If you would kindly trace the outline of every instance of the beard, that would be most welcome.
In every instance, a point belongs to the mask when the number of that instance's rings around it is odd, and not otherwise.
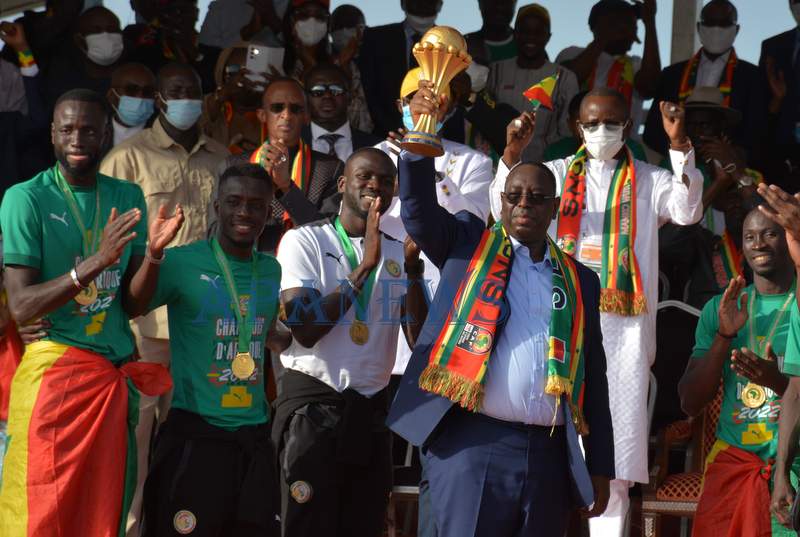
[[[67,156],[63,151],[56,149],[55,154],[57,160],[65,172],[71,176],[78,176],[76,177],[84,176],[97,170],[99,162],[98,155],[91,155],[89,160],[79,165],[74,166],[69,163]]]

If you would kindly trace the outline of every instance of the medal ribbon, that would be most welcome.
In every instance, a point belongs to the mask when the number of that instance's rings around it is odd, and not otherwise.
[[[223,274],[231,299],[234,303],[232,308],[236,317],[238,330],[238,353],[249,353],[253,324],[254,312],[256,308],[255,287],[257,272],[257,260],[255,250],[252,254],[252,275],[250,284],[251,290],[251,295],[247,308],[246,317],[242,314],[241,307],[241,299],[238,293],[235,281],[227,259],[216,238],[212,238],[211,243],[217,262]]]
[[[756,293],[754,289],[750,294],[748,308],[748,317],[749,331],[750,349],[757,351],[760,355],[764,352],[766,345],[772,338],[786,312],[789,305],[795,297],[795,291],[790,291],[786,299],[774,319],[762,344],[758,344],[755,324],[755,311]]]
[[[82,217],[81,212],[71,187],[62,174],[57,163],[55,169],[55,181],[63,193],[72,217],[82,234],[82,253],[85,259],[95,252],[97,248],[98,239],[100,232],[100,222],[101,218],[100,207],[100,184],[96,181],[95,190],[96,205],[95,210],[93,228],[90,236]]]
[[[366,322],[367,306],[371,297],[377,273],[377,267],[371,271],[371,272],[364,284],[361,292],[356,298],[357,308],[356,306],[355,316],[358,321]],[[358,265],[356,254],[349,237],[341,224],[338,215],[334,220],[334,226],[340,243],[350,266],[351,271],[355,269]]]

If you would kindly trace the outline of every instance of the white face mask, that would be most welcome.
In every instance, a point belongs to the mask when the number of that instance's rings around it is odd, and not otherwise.
[[[800,3],[793,3],[790,7],[791,10],[794,18],[799,27],[800,25]]]
[[[489,67],[477,63],[475,61],[471,62],[466,71],[470,78],[471,82],[471,88],[473,92],[479,92],[485,88],[486,86],[489,74]]]
[[[585,146],[592,158],[599,160],[612,160],[624,145],[624,126],[600,124],[599,126],[591,128],[587,128],[581,125],[580,127],[583,134]]]
[[[302,20],[295,22],[295,31],[298,38],[304,46],[313,46],[317,44],[327,35],[328,27],[327,23],[312,17],[307,19]]]
[[[424,17],[414,15],[406,12],[406,21],[411,28],[416,32],[422,34],[434,26],[436,21],[436,16]]]
[[[333,51],[339,52],[344,49],[356,36],[358,32],[358,28],[352,27],[354,28],[341,28],[332,32],[331,34]]]
[[[721,54],[732,48],[739,28],[735,25],[727,27],[715,27],[699,25],[698,32],[701,43],[704,49],[711,54]]]
[[[121,33],[114,33],[102,32],[104,33],[90,34],[85,36],[86,46],[87,47],[86,54],[91,61],[102,66],[107,66],[117,62],[123,51],[123,41]]]

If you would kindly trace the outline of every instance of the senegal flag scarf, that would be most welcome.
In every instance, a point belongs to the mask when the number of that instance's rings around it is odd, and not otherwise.
[[[311,147],[300,138],[297,152],[293,160],[291,171],[291,178],[295,185],[306,195],[308,194],[311,168]],[[266,150],[270,140],[266,140],[259,149],[253,152],[249,162],[262,166],[267,169]],[[288,211],[283,211],[283,222],[288,225],[292,223]]]
[[[118,367],[97,353],[50,341],[39,341],[28,345],[12,381],[8,423],[9,438],[0,485],[0,534],[4,537],[37,537],[60,536],[125,537],[128,512],[136,485],[137,465],[135,430],[139,414],[139,392],[153,396],[167,392],[173,386],[168,372],[160,363],[130,362]]]
[[[618,163],[610,184],[606,204],[603,230],[600,310],[626,316],[636,316],[648,310],[640,272],[634,249],[636,234],[636,180],[632,154],[626,145],[624,156]],[[561,204],[558,215],[557,236],[560,246],[566,254],[575,255],[580,228],[580,222],[585,204],[586,188],[585,172],[587,153],[585,146],[580,146],[569,168],[561,196]]]
[[[510,274],[513,252],[511,241],[501,223],[497,223],[485,231],[472,257],[466,275],[454,299],[454,306],[433,346],[428,365],[421,375],[419,384],[422,389],[447,398],[470,411],[479,411],[482,406],[485,376],[501,316],[506,313],[504,297]],[[570,406],[579,434],[589,433],[582,412],[584,386],[583,343],[585,317],[581,291],[575,261],[561,251],[552,241],[548,240],[549,253],[554,266],[552,276],[554,303],[549,325],[549,345],[545,393],[555,396],[557,403],[564,394]]]
[[[701,49],[690,59],[685,67],[683,72],[679,89],[679,102],[683,103],[692,92],[696,86],[697,73],[701,57],[702,51]],[[729,57],[723,75],[720,79],[718,88],[724,97],[723,106],[730,107],[733,75],[738,60],[734,49],[731,49]]]

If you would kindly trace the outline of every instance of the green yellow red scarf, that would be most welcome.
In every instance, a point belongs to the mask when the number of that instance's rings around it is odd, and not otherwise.
[[[454,305],[431,351],[428,365],[420,377],[419,384],[422,389],[447,398],[472,412],[481,410],[484,391],[484,382],[500,319],[506,302],[504,298],[509,279],[513,255],[513,246],[501,222],[485,231],[472,257],[467,272],[467,277],[462,283],[454,299]],[[558,404],[562,394],[566,396],[577,430],[581,435],[589,432],[582,411],[584,388],[583,342],[584,338],[585,314],[575,261],[560,250],[549,238],[548,246],[553,266],[553,284],[554,304],[549,324],[549,344],[545,393],[554,396]]]
[[[618,163],[610,184],[606,204],[603,230],[600,310],[626,316],[635,316],[647,311],[647,303],[638,262],[634,249],[636,234],[636,180],[632,154],[626,145],[624,156]],[[563,188],[558,216],[557,237],[560,246],[566,254],[575,255],[586,194],[585,170],[588,154],[585,147],[581,145],[570,165]]]
[[[697,73],[702,53],[702,49],[691,58],[684,69],[679,90],[679,100],[682,104],[692,92],[696,86]],[[723,96],[723,106],[730,107],[733,75],[737,62],[737,57],[734,49],[731,49],[729,57],[724,71],[724,75],[721,79],[718,87]]]
[[[297,152],[296,152],[291,169],[291,177],[296,186],[306,195],[308,190],[311,167],[311,147],[300,138]],[[250,159],[251,163],[257,164],[265,168],[267,167],[266,156],[266,149],[269,144],[268,138],[252,155]],[[290,217],[287,211],[283,211],[283,219],[285,223],[290,223]]]
[[[626,55],[622,55],[615,58],[614,62],[608,72],[605,86],[618,91],[623,95],[630,106],[632,102],[634,89],[634,80],[635,76],[632,59]],[[591,91],[595,86],[595,81],[597,70],[596,66],[587,82],[586,89]]]

